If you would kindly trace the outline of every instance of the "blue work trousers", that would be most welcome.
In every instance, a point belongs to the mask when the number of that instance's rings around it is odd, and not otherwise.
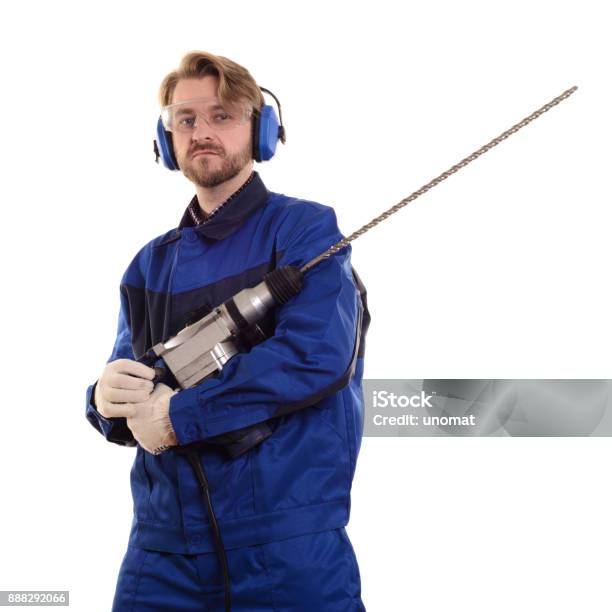
[[[337,529],[313,533],[278,541],[226,551],[231,581],[232,612],[364,612],[365,608],[361,598],[360,574],[354,550],[344,527]],[[224,612],[223,577],[216,552],[200,554],[178,554],[138,548],[129,545],[120,568],[112,612]]]

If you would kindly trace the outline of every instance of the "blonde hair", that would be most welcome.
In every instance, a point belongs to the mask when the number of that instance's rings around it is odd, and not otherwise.
[[[162,81],[159,91],[159,101],[161,106],[172,104],[172,98],[176,85],[180,79],[191,78],[201,78],[209,74],[217,76],[219,80],[217,96],[222,105],[247,104],[253,109],[260,110],[265,103],[263,96],[259,87],[249,71],[242,66],[225,57],[202,51],[192,51],[183,56],[177,69],[169,73]]]

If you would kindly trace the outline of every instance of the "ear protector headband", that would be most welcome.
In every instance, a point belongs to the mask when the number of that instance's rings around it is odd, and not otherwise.
[[[265,105],[260,109],[254,109],[251,120],[252,126],[252,157],[256,162],[267,161],[272,158],[275,153],[278,140],[285,144],[286,140],[286,133],[282,121],[281,105],[275,95],[267,89],[260,87],[262,91],[269,93],[275,100],[279,111],[280,123],[273,106]],[[164,167],[174,171],[179,169],[172,143],[172,135],[170,131],[166,130],[160,116],[157,123],[156,137],[153,143],[156,163],[161,159]]]

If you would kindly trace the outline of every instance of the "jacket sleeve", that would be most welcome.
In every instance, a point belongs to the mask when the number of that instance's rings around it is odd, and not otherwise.
[[[323,397],[340,389],[347,383],[346,374],[351,364],[358,332],[358,306],[359,294],[353,280],[350,262],[351,245],[330,256],[305,273],[301,292],[277,308],[274,334],[245,353],[240,353],[231,358],[217,376],[176,394],[170,400],[170,416],[179,445],[186,444],[244,427],[313,405]],[[334,208],[308,202],[289,230],[277,234],[278,250],[282,253],[277,263],[279,267],[287,265],[300,266],[343,238],[338,228]]]
[[[94,403],[94,397],[96,382],[88,387],[86,391],[86,418],[108,441],[125,446],[135,446],[136,442],[129,428],[125,417],[117,417],[107,418],[101,415],[97,410]],[[122,358],[135,359],[132,351],[128,304],[123,289],[120,289],[120,298],[121,302],[118,323],[117,334],[112,354],[106,363]]]

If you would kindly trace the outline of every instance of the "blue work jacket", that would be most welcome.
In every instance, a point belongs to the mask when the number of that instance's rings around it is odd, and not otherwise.
[[[262,325],[270,337],[230,359],[219,374],[172,396],[169,413],[179,445],[186,445],[259,423],[267,423],[274,433],[253,448],[233,458],[214,445],[199,452],[206,469],[213,506],[226,550],[344,526],[349,522],[351,487],[363,431],[363,394],[361,385],[366,334],[370,319],[364,286],[350,263],[350,244],[305,273],[302,291],[282,305],[271,309]],[[343,238],[338,228],[334,210],[329,206],[268,191],[256,171],[252,180],[215,215],[196,226],[187,208],[178,226],[152,240],[139,250],[125,271],[120,284],[120,309],[116,340],[108,362],[121,358],[138,359],[157,342],[163,342],[179,332],[203,304],[215,307],[242,289],[258,284],[267,272],[285,265],[300,266]],[[194,471],[186,458],[172,449],[155,456],[144,450],[136,442],[123,417],[106,418],[98,413],[93,402],[95,382],[86,391],[86,418],[108,441],[137,449],[130,477],[134,511],[129,543],[136,547],[181,553],[198,554],[215,550],[208,516]]]

